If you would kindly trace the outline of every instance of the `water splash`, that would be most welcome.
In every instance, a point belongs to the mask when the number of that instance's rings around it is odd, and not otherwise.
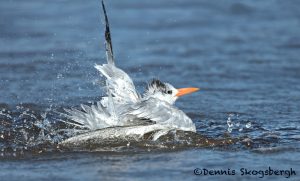
[[[250,120],[249,122],[249,120],[240,118],[239,114],[235,114],[231,113],[228,115],[227,122],[227,127],[228,127],[227,129],[228,133],[232,133],[234,131],[243,132],[245,128],[246,129],[250,129],[252,125]]]
[[[252,125],[251,122],[248,122],[245,127],[249,129],[249,127],[250,129]]]
[[[21,156],[29,152],[32,153],[40,153],[48,149],[53,149],[53,146],[64,138],[64,135],[60,133],[58,128],[59,124],[53,124],[56,122],[48,120],[48,113],[51,108],[42,113],[31,105],[21,105],[16,106],[14,110],[2,109],[0,112],[1,117],[0,130],[0,157],[16,157]]]
[[[241,116],[232,113],[228,115],[225,126],[223,121],[216,122],[214,119],[200,122],[204,125],[197,125],[198,129],[198,133],[188,133],[175,131],[171,131],[166,134],[154,133],[144,135],[143,139],[139,141],[133,140],[129,140],[109,139],[100,143],[96,141],[94,145],[89,143],[87,147],[83,146],[75,149],[67,149],[67,151],[80,151],[84,150],[89,151],[138,151],[145,150],[149,151],[156,150],[165,150],[184,149],[192,147],[209,147],[231,149],[257,148],[263,144],[267,149],[269,145],[278,142],[278,137],[274,138],[274,133],[264,132],[257,136],[249,135],[257,132],[257,128],[262,129],[253,121],[249,121],[249,117]],[[31,104],[21,104],[12,108],[4,107],[0,108],[0,159],[24,157],[25,156],[39,154],[46,152],[66,151],[66,149],[61,147],[60,142],[69,138],[87,132],[86,130],[64,123],[68,119],[62,113],[64,107],[55,107],[51,106],[45,109],[40,108],[40,106]],[[224,134],[224,128],[229,134]]]

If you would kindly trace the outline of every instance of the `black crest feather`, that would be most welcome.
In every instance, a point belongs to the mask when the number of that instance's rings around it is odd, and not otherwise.
[[[161,81],[157,79],[153,79],[148,85],[147,89],[150,90],[148,89],[153,88],[155,90],[162,91],[160,92],[166,93],[167,91],[167,86]]]

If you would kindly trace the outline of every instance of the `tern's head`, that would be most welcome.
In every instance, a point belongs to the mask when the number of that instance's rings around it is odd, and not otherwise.
[[[178,89],[174,88],[171,84],[162,82],[160,80],[154,79],[148,84],[148,85],[145,96],[148,97],[153,97],[167,102],[171,104],[174,104],[177,99],[182,96],[199,90],[199,88],[191,88],[193,87],[188,88],[184,88]]]

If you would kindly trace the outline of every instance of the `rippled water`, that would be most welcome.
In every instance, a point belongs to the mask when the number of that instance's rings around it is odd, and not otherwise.
[[[117,65],[126,71],[134,80],[139,91],[143,90],[148,79],[157,77],[178,87],[192,86],[201,88],[201,92],[179,99],[176,105],[188,114],[197,125],[197,135],[185,135],[181,133],[173,133],[164,137],[158,142],[142,142],[123,147],[119,145],[110,150],[98,148],[94,150],[64,150],[57,145],[58,142],[78,133],[69,131],[73,128],[57,120],[65,119],[59,114],[64,108],[79,107],[81,103],[90,104],[98,100],[102,94],[101,85],[102,79],[92,65],[105,62],[102,16],[99,1],[84,2],[79,0],[49,1],[1,1],[0,3],[0,158],[1,180],[81,180],[85,178],[89,180],[142,180],[146,179],[157,180],[189,179],[194,180],[204,179],[215,180],[256,180],[257,176],[194,176],[194,168],[221,169],[266,169],[270,166],[279,169],[295,168],[297,175],[287,180],[299,180],[300,170],[299,164],[300,116],[300,62],[299,58],[300,42],[300,20],[299,1],[294,0],[246,1],[239,2],[231,0],[215,1],[184,0],[150,1],[110,1],[106,3],[111,26],[113,43]],[[281,180],[285,177],[275,176],[264,179]],[[207,144],[200,144],[207,139],[212,141]],[[220,143],[231,140],[230,144]]]

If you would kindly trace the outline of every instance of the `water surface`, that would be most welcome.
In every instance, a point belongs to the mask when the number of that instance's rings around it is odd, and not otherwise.
[[[142,92],[148,80],[155,77],[171,83],[176,87],[201,87],[201,91],[178,100],[176,105],[190,116],[197,126],[197,133],[212,139],[222,139],[230,137],[247,139],[250,145],[239,143],[228,146],[191,147],[159,149],[137,148],[108,152],[73,152],[59,152],[54,144],[70,136],[57,131],[66,125],[55,122],[62,117],[57,114],[62,108],[77,107],[82,103],[87,104],[98,101],[103,93],[100,85],[103,80],[93,66],[105,62],[102,14],[99,1],[84,2],[79,0],[47,1],[28,0],[23,2],[14,0],[8,1],[1,0],[0,5],[0,116],[1,120],[0,131],[1,180],[112,180],[162,180],[184,179],[197,180],[201,179],[218,180],[256,180],[258,176],[194,176],[194,168],[221,169],[239,169],[243,167],[254,169],[266,169],[270,166],[279,169],[296,169],[297,175],[286,180],[299,180],[300,100],[300,63],[299,59],[300,41],[300,20],[299,1],[293,0],[250,1],[237,2],[232,0],[212,1],[195,0],[139,1],[106,1],[110,21],[116,64],[123,69],[133,78],[138,90]],[[264,179],[281,180],[285,177],[277,176]]]

